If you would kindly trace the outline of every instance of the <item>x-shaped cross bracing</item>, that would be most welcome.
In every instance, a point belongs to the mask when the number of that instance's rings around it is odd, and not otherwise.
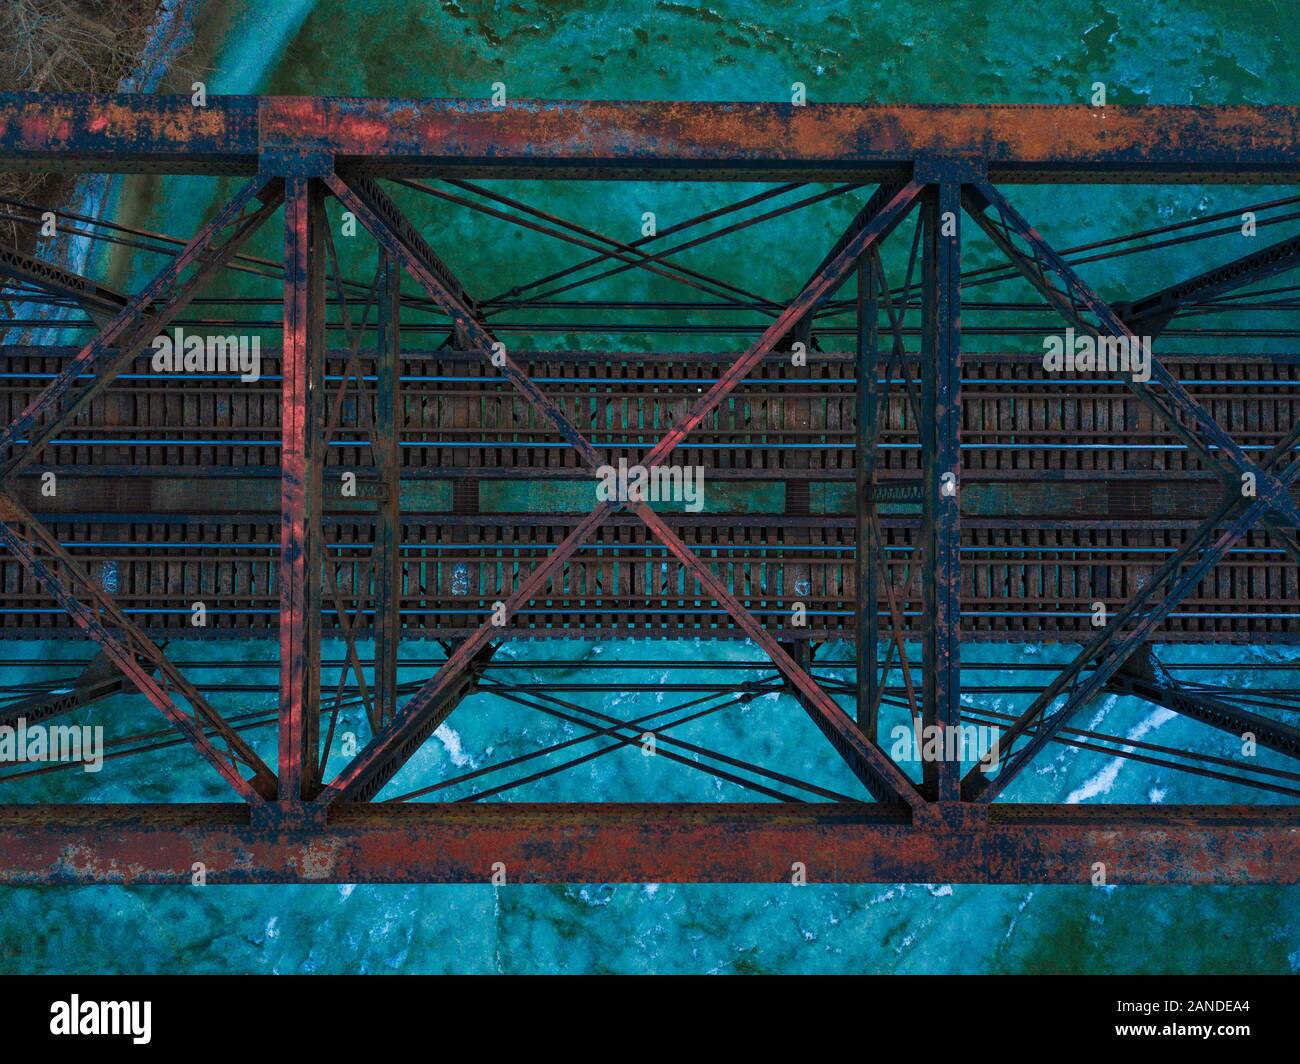
[[[626,505],[768,655],[783,675],[807,698],[855,774],[879,801],[919,807],[923,800],[902,771],[853,722],[815,680],[789,656],[709,568],[652,508],[639,501],[602,503],[578,523],[552,554],[532,569],[503,604],[509,618],[538,594],[607,517]],[[602,465],[601,455],[553,402],[541,391],[451,287],[435,256],[401,224],[399,211],[372,182],[361,192],[338,174],[324,178],[330,190],[449,316],[454,329],[496,366],[514,388],[552,422],[593,473]],[[645,469],[660,465],[786,336],[793,327],[838,288],[856,266],[861,256],[902,220],[915,203],[924,185],[914,180],[901,187],[761,335],[639,462]],[[450,712],[457,678],[499,629],[487,620],[448,657],[436,674],[417,691],[397,715],[319,795],[317,802],[366,801],[379,791]]]
[[[1294,559],[1300,556],[1294,537],[1286,530],[1300,525],[1300,511],[1289,493],[1300,474],[1300,460],[1286,461],[1300,442],[1299,424],[1257,465],[1246,453],[1153,355],[1150,382],[1125,381],[1130,390],[1162,416],[1173,430],[1225,480],[1229,492],[1221,505],[1084,649],[1000,736],[1001,766],[992,777],[976,765],[962,781],[962,794],[967,800],[992,801],[1077,711],[1103,689],[1106,682],[1223,556],[1255,525],[1263,523]],[[997,189],[983,182],[972,186],[964,197],[966,209],[1019,271],[1070,323],[1096,336],[1120,337],[1135,343],[1134,333],[1017,212]],[[1256,495],[1242,494],[1241,485],[1247,480],[1254,482]],[[1032,729],[1029,739],[1016,750],[1012,746]],[[1094,666],[1086,679],[1080,676],[1089,665]],[[997,219],[988,216],[987,207],[995,209]]]

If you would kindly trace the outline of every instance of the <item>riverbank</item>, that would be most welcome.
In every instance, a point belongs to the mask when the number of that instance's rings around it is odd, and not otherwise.
[[[183,48],[184,19],[176,17],[175,5],[152,0],[7,0],[0,8],[0,34],[13,61],[0,66],[0,92],[101,92],[140,89],[155,79],[150,72],[177,61]],[[0,198],[27,203],[43,209],[65,207],[73,197],[77,179],[61,173],[0,172]],[[0,243],[30,254],[38,243],[38,227],[7,218],[0,220]]]

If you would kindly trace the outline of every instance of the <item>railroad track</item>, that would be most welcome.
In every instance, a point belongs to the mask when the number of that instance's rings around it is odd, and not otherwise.
[[[150,631],[173,638],[226,638],[273,632],[278,619],[278,522],[214,516],[158,517],[124,514],[111,521],[48,521],[51,530],[126,613]],[[986,517],[971,520],[962,533],[963,635],[975,640],[1078,640],[1091,631],[1094,602],[1115,608],[1133,594],[1194,525],[1109,529],[1097,522],[1015,528]],[[763,518],[714,527],[689,514],[672,520],[681,537],[714,568],[738,597],[784,639],[851,638],[853,630],[854,523],[843,517]],[[602,528],[508,629],[512,634],[547,637],[575,627],[610,636],[725,637],[737,635],[729,616],[685,581],[681,568],[634,523],[618,517]],[[447,514],[403,521],[404,623],[407,638],[456,638],[478,627],[519,576],[558,544],[578,516],[511,515],[494,520]],[[1167,641],[1293,642],[1300,616],[1297,570],[1265,536],[1252,533],[1172,615],[1161,637]],[[328,581],[322,620],[327,629],[339,628],[333,588],[355,627],[366,630],[373,591],[369,568],[373,528],[369,520],[329,517],[323,528],[334,581]],[[78,635],[78,630],[14,560],[0,559],[0,634],[10,637]],[[917,533],[916,520],[884,518],[885,563],[907,631],[921,631],[919,567],[909,563]],[[202,629],[192,626],[193,603],[203,602],[207,619]],[[806,626],[792,623],[796,603],[805,609]]]
[[[1108,478],[1200,474],[1200,465],[1175,434],[1157,423],[1117,379],[1046,378],[1034,356],[963,354],[962,472],[1012,479],[1090,473]],[[259,381],[152,373],[143,357],[47,449],[34,470],[154,469],[192,476],[236,475],[240,471],[279,476],[279,358],[267,354]],[[437,353],[404,358],[401,446],[404,476],[509,478],[588,477],[571,447],[476,353]],[[773,355],[678,448],[683,459],[720,478],[853,480],[855,388],[851,355],[813,352],[806,367],[795,369]],[[713,380],[730,355],[585,355],[516,356],[536,382],[611,461],[635,461]],[[1241,355],[1216,358],[1165,356],[1165,363],[1204,407],[1250,451],[1267,451],[1300,417],[1300,361]],[[74,349],[10,349],[0,380],[0,416],[15,417],[53,376]],[[884,416],[878,462],[884,479],[919,467],[920,447],[905,385],[895,379]],[[372,464],[354,387],[350,387],[325,463],[344,470]],[[342,356],[327,362],[327,383],[337,389],[346,365]],[[373,364],[360,359],[366,397],[373,393]]]
[[[967,354],[963,363],[962,496],[962,626],[965,639],[1077,641],[1091,632],[1095,603],[1125,602],[1221,496],[1222,486],[1114,380],[1046,380],[1032,356]],[[141,625],[170,639],[270,634],[278,619],[280,366],[270,355],[259,381],[160,379],[141,358],[20,481],[19,497]],[[670,522],[751,610],[784,639],[852,637],[854,600],[854,418],[856,392],[849,355],[813,353],[806,368],[768,362],[680,448],[679,461],[703,466],[709,514],[675,513]],[[405,637],[452,638],[474,631],[523,572],[556,546],[581,515],[595,484],[566,447],[476,354],[439,352],[407,357],[403,365],[402,494]],[[613,636],[728,637],[738,634],[726,612],[687,585],[681,569],[635,519],[619,517],[598,532],[508,631],[542,638],[566,628]],[[526,369],[610,460],[635,461],[718,373],[726,355],[565,355],[531,356]],[[1293,641],[1300,623],[1298,571],[1263,533],[1252,532],[1164,624],[1165,641]],[[1267,449],[1300,417],[1300,363],[1266,359],[1169,357],[1170,368],[1243,446]],[[905,630],[920,632],[920,570],[911,560],[919,527],[919,446],[905,381],[893,380],[877,461],[885,566]],[[322,623],[337,631],[339,604],[361,632],[370,624],[372,501],[329,496],[323,534],[332,559]],[[77,630],[14,559],[0,559],[0,635],[74,636]],[[363,482],[374,467],[354,384],[339,405],[339,426],[327,452],[326,483],[354,470]],[[46,350],[12,353],[0,382],[0,403],[13,418],[69,354]],[[38,476],[52,470],[60,479],[56,497],[41,496]],[[326,366],[334,390],[346,370],[341,356]],[[362,359],[362,403],[370,401],[370,366]],[[205,626],[190,624],[197,600],[205,605]],[[791,623],[797,605],[807,624]]]

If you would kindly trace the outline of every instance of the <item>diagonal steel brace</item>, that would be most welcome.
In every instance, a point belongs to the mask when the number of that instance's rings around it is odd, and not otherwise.
[[[993,186],[980,182],[962,197],[968,212],[1025,277],[1069,321],[1096,336],[1112,336],[1136,343],[1136,336],[1112,307],[1106,304],[1046,242]],[[1126,377],[1123,381],[1133,393],[1170,421],[1170,426],[1217,468],[1231,486],[1239,486],[1244,473],[1253,476],[1258,495],[1289,527],[1300,527],[1300,509],[1277,478],[1258,466],[1153,354],[1150,382],[1139,382]],[[1030,255],[1023,254],[1012,241],[1017,237],[1029,247]],[[992,205],[1000,218],[995,222],[982,204]],[[1061,280],[1063,289],[1051,283],[1049,274]],[[1152,383],[1163,389],[1163,398],[1155,393]],[[1180,422],[1177,413],[1186,418],[1190,425]]]
[[[0,490],[0,541],[103,650],[108,659],[175,725],[244,800],[254,805],[276,796],[276,777],[246,742],[204,698],[145,634],[140,630],[38,521],[8,494]],[[189,713],[177,705],[172,693],[179,694],[190,707]],[[239,767],[241,763],[254,771],[247,780]],[[87,605],[78,596],[79,592],[94,605]]]

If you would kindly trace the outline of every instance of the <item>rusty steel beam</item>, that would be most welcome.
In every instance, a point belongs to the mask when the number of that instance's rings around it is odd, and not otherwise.
[[[1100,863],[1108,884],[1300,884],[1300,813],[1295,806],[1002,806],[986,809],[943,802],[916,823],[871,804],[611,803],[513,804],[410,803],[339,806],[325,827],[305,825],[270,831],[253,828],[247,811],[233,805],[0,807],[0,884],[190,883],[196,861],[203,863],[208,884],[386,882],[485,883],[504,865],[505,882],[742,882],[790,884],[796,863],[804,866],[808,882],[897,882],[1090,884]]]
[[[379,445],[375,457],[383,490],[376,511],[373,553],[374,613],[374,691],[375,717],[379,727],[396,716],[397,708],[398,650],[401,638],[401,604],[404,570],[401,555],[401,516],[400,512],[401,460],[398,437],[404,421],[401,395],[400,306],[401,267],[391,254],[380,251],[375,408],[375,427]]]
[[[366,802],[371,801],[460,704],[476,690],[478,675],[497,649],[497,644],[489,643],[481,628],[457,646],[432,679],[403,706],[401,712],[378,731],[370,743],[320,793],[316,804],[323,808],[337,802]]]
[[[0,97],[0,164],[78,171],[142,170],[174,173],[255,172],[259,155],[277,151],[334,155],[340,164],[374,174],[702,179],[878,179],[909,173],[911,160],[926,154],[987,157],[990,177],[995,181],[1080,180],[1099,182],[1149,176],[1168,181],[1254,182],[1293,179],[1300,170],[1300,107],[997,106],[638,102],[514,100],[496,108],[487,100],[427,100],[212,96],[199,108],[184,96],[19,93]]]
[[[323,190],[316,179],[292,176],[285,183],[284,238],[285,265],[281,435],[281,541],[277,581],[280,598],[279,798],[282,802],[295,803],[312,800],[320,784],[316,774],[319,757],[321,692],[320,658],[323,549],[321,527],[323,502],[324,338],[325,263]]]
[[[129,299],[117,291],[55,263],[26,255],[14,249],[0,247],[0,276],[6,276],[17,282],[35,287],[49,294],[73,300],[87,313],[99,328],[103,328],[128,305]]]
[[[1294,236],[1273,244],[1133,301],[1116,302],[1111,306],[1130,330],[1143,335],[1158,335],[1183,308],[1218,297],[1293,269],[1300,265],[1300,236]]]
[[[922,575],[922,608],[930,619],[922,638],[922,698],[923,726],[943,730],[960,725],[960,666],[961,582],[959,494],[961,477],[960,303],[961,233],[960,185],[947,178],[928,188],[923,209],[921,397],[922,491],[921,539],[924,563]],[[936,761],[924,759],[926,792],[944,801],[958,798],[961,765],[942,758]]]
[[[878,377],[880,361],[879,307],[877,297],[879,259],[869,254],[860,258],[857,277],[856,322],[857,326],[855,444],[855,579],[857,603],[855,620],[856,700],[856,723],[869,739],[877,741],[879,717],[878,694],[878,569],[876,548],[872,548],[872,518],[877,500],[876,460],[880,421]]]
[[[1189,688],[1178,682],[1156,658],[1150,646],[1143,646],[1107,681],[1107,691],[1138,698],[1173,711],[1240,738],[1249,733],[1258,745],[1292,757],[1300,757],[1300,728],[1235,705],[1214,693]]]
[[[124,674],[119,671],[101,650],[85,667],[79,676],[62,684],[54,691],[38,693],[0,707],[0,727],[17,727],[20,720],[32,725],[72,712],[101,700],[133,689]]]
[[[385,191],[373,179],[353,174],[348,181],[348,187],[366,206],[370,212],[380,216],[404,247],[408,248],[424,268],[433,273],[446,291],[449,299],[465,309],[465,313],[478,320],[480,313],[477,304],[468,290],[423,238],[416,227],[402,213]],[[455,346],[467,346],[461,342]]]

